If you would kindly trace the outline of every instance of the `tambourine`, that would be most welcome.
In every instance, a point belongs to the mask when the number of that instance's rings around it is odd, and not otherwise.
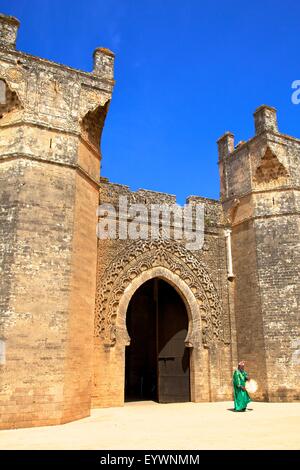
[[[245,387],[248,393],[255,393],[257,391],[258,387],[257,382],[253,379],[249,379],[251,380],[246,381]]]

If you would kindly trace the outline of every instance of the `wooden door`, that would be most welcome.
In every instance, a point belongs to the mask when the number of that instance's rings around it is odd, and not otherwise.
[[[158,363],[158,400],[160,403],[183,402],[190,401],[190,366],[189,349],[185,347],[184,341],[187,334],[188,324],[188,320],[185,306],[181,298],[174,288],[163,281],[159,281],[158,294],[157,329]]]

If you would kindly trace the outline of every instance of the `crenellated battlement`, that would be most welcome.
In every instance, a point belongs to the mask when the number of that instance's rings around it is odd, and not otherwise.
[[[0,13],[0,47],[6,47],[14,49],[16,45],[17,35],[20,24],[19,20],[12,16],[8,16]]]
[[[217,141],[219,157],[218,161],[220,174],[221,198],[223,202],[233,200],[238,197],[243,197],[253,192],[267,191],[282,188],[300,188],[300,175],[298,162],[300,153],[299,139],[281,133],[278,128],[276,108],[265,105],[261,105],[254,113],[255,135],[247,141],[242,141],[235,145],[234,136],[231,132],[227,132]]]
[[[114,85],[113,74],[114,54],[106,48],[96,48],[94,55],[94,68],[92,72],[84,72],[15,50],[15,40],[19,23],[16,19],[2,15],[0,19],[0,80],[6,91],[7,103],[1,103],[0,130],[0,159],[18,157],[47,161],[52,163],[75,166],[94,182],[99,182],[99,162],[101,158],[101,136]]]
[[[37,57],[21,51],[16,50],[16,44],[18,32],[20,25],[20,21],[14,17],[5,15],[0,13],[0,49],[10,49],[10,53],[13,57],[17,54],[28,60],[32,60],[41,64],[62,68],[69,71],[71,73],[79,73],[89,75],[95,75],[95,79],[99,78],[102,80],[110,81],[113,86],[114,83],[114,53],[105,47],[96,47],[93,54],[94,63],[93,72],[87,72],[54,62],[48,59]]]

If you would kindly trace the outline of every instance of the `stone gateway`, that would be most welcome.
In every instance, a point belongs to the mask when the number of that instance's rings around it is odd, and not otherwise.
[[[263,105],[254,112],[255,136],[235,146],[233,134],[227,132],[218,141],[220,180],[220,201],[190,195],[186,204],[193,209],[199,204],[204,205],[204,244],[197,250],[188,249],[186,242],[175,237],[176,223],[172,220],[170,237],[97,239],[98,207],[100,203],[117,206],[121,196],[133,204],[174,206],[175,196],[146,190],[131,191],[129,187],[113,183],[100,176],[101,136],[114,85],[114,54],[106,48],[95,49],[93,72],[83,72],[17,51],[15,46],[19,22],[16,18],[0,15],[0,406],[0,429],[58,424],[88,416],[92,407],[122,406],[125,400],[155,400],[160,402],[232,400],[232,372],[238,360],[246,360],[248,370],[259,385],[254,399],[268,401],[295,401],[300,399],[300,324],[299,320],[300,278],[300,140],[280,133],[275,108]],[[147,231],[149,220],[140,221],[143,232]],[[119,210],[117,217],[121,220],[125,215]]]

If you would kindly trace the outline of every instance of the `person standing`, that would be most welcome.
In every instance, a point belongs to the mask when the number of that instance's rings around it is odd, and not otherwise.
[[[238,368],[234,371],[233,378],[234,400],[234,407],[235,411],[246,411],[247,405],[251,400],[247,391],[245,387],[246,381],[249,380],[248,375],[244,369],[245,365],[244,361],[238,362]]]

